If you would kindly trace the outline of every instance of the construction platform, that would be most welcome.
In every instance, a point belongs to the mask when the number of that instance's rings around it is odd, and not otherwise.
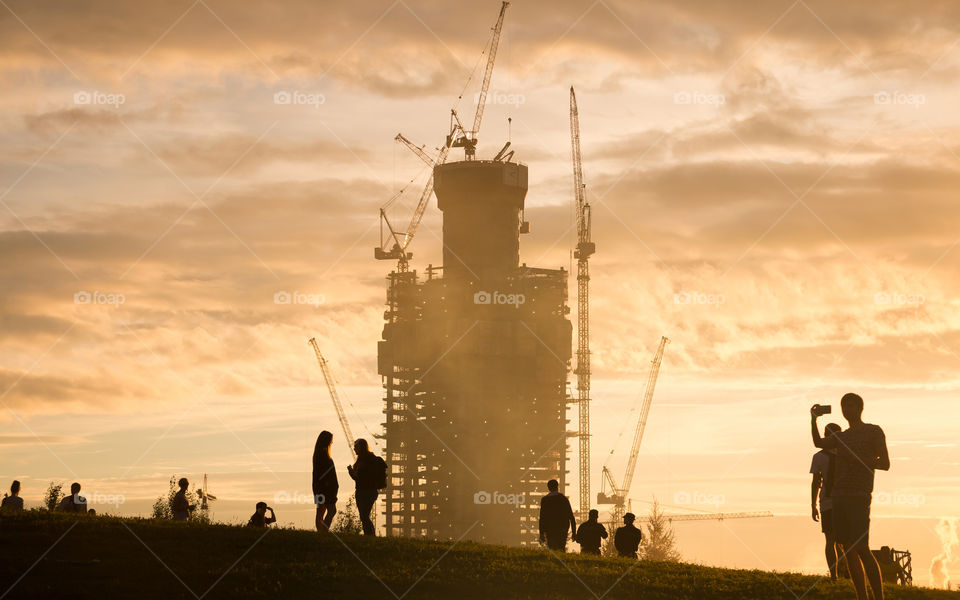
[[[539,501],[550,478],[557,478],[565,490],[567,441],[567,377],[570,371],[572,327],[568,317],[566,269],[535,269],[519,263],[519,234],[527,225],[521,220],[527,188],[527,167],[521,163],[475,160],[441,164],[434,169],[435,190],[443,217],[443,267],[428,267],[422,279],[415,270],[389,273],[383,338],[378,345],[378,369],[384,384],[386,458],[390,472],[383,513],[387,535],[447,539],[466,539],[514,545],[536,544]]]

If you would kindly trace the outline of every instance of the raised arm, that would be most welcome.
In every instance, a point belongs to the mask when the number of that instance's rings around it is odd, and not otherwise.
[[[817,422],[817,417],[816,410],[821,405],[817,404],[811,408],[811,433],[813,442],[815,447],[823,449],[831,449],[837,447],[837,442],[834,436],[827,438],[822,438],[820,434]]]

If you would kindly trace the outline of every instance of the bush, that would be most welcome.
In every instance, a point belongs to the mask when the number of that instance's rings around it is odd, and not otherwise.
[[[64,496],[63,491],[64,482],[53,482],[51,481],[44,495],[43,502],[43,507],[50,511],[54,511],[57,507]]]

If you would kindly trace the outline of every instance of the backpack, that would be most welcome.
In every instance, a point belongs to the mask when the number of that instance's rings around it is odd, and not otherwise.
[[[387,486],[387,472],[388,470],[387,465],[381,457],[376,457],[376,485],[377,489],[385,489]]]

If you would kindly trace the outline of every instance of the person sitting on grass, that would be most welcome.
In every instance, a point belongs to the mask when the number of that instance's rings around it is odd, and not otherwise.
[[[63,498],[57,506],[57,510],[61,512],[68,512],[87,513],[87,508],[86,499],[79,495],[81,488],[81,484],[77,482],[71,483],[70,495]]]
[[[5,494],[0,508],[5,511],[23,511],[23,500],[19,495],[21,485],[18,480],[14,480],[11,485],[9,495]]]
[[[248,527],[254,527],[263,528],[277,521],[273,509],[264,502],[261,501],[256,504],[256,511],[250,518],[247,524]],[[270,516],[266,517],[266,511],[270,510]]]
[[[623,517],[624,526],[618,528],[615,534],[614,540],[614,544],[619,556],[636,559],[638,549],[643,537],[641,530],[634,526],[635,516],[633,513],[626,513]]]
[[[182,478],[178,481],[179,491],[175,494],[172,505],[173,520],[178,521],[187,521],[190,514],[194,509],[195,505],[190,505],[186,495],[187,490],[189,486],[189,482],[187,478]]]

